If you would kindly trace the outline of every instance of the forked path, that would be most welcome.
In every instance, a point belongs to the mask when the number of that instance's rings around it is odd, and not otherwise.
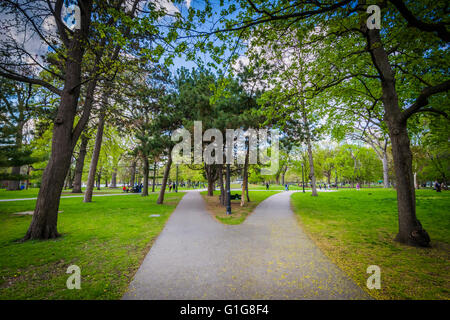
[[[169,219],[166,226],[155,242],[135,276],[123,298],[128,299],[369,299],[368,295],[331,262],[302,231],[290,207],[290,196],[293,192],[284,192],[273,195],[261,203],[242,225],[224,225],[216,221],[206,211],[204,202],[199,192],[187,192]]]

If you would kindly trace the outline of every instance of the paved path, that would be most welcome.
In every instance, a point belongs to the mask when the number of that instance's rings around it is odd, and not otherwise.
[[[339,269],[329,261],[304,233],[299,226],[290,208],[289,198],[292,192],[283,192],[270,197],[261,203],[243,224],[234,226],[222,224],[216,221],[205,211],[204,202],[199,192],[188,192],[181,201],[152,247],[130,285],[123,299],[365,299],[370,298]]]

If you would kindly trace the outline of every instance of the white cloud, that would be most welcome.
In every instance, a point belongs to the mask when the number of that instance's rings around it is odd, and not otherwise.
[[[162,9],[168,14],[171,14],[180,13],[179,9],[174,5],[172,1],[168,0],[152,0],[153,3],[156,4],[156,8],[157,10]]]

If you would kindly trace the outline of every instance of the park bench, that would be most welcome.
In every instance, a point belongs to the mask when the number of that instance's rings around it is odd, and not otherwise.
[[[231,194],[230,196],[230,200],[241,200],[241,195],[237,194]]]

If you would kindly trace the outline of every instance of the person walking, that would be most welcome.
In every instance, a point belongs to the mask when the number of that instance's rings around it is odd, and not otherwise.
[[[266,182],[266,190],[269,190],[269,184],[270,183]]]
[[[360,186],[359,181],[356,185],[356,190],[360,191],[358,190],[360,190]]]

